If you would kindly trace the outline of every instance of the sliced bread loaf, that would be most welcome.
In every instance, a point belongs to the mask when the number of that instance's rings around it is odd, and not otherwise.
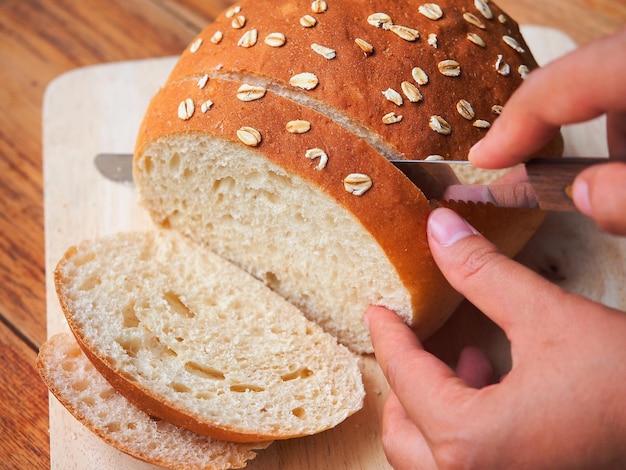
[[[146,413],[200,434],[228,441],[255,442],[309,435],[335,426],[362,407],[364,391],[357,357],[314,323],[310,322],[293,306],[248,274],[204,248],[173,232],[155,231],[142,233],[124,233],[82,243],[70,249],[59,263],[55,272],[56,289],[69,325],[79,344],[96,367],[115,388]]]
[[[194,40],[148,108],[136,142],[134,176],[144,204],[157,224],[184,232],[262,280],[355,351],[372,353],[372,346],[361,316],[369,304],[383,305],[397,312],[424,338],[438,328],[462,301],[440,275],[428,249],[425,226],[430,207],[422,192],[387,160],[391,158],[425,159],[433,154],[448,159],[466,159],[469,150],[483,135],[529,71],[537,66],[514,21],[493,2],[466,0],[441,0],[437,2],[374,0],[295,1],[243,0],[224,12]],[[545,217],[540,211],[504,211],[489,207],[457,207],[507,254],[516,254]],[[559,156],[563,145],[557,138],[541,153]]]
[[[193,433],[163,421],[152,418],[133,405],[107,382],[83,353],[70,333],[61,333],[52,337],[40,348],[37,365],[41,377],[58,400],[81,422],[106,442],[119,450],[145,462],[177,470],[225,470],[245,467],[248,461],[256,457],[256,450],[265,449],[270,443],[243,444],[216,440]]]

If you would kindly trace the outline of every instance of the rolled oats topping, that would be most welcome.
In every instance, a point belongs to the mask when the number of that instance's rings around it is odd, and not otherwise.
[[[315,168],[315,170],[319,171],[323,170],[326,166],[328,162],[328,156],[325,151],[319,148],[313,148],[307,150],[305,154],[305,158],[313,160],[318,159],[320,160]]]
[[[418,7],[418,11],[423,15],[428,18],[435,21],[440,19],[443,15],[443,11],[439,5],[434,3],[427,3]]]
[[[288,133],[295,134],[303,134],[311,130],[311,123],[306,120],[291,120],[286,125],[286,129]]]
[[[307,14],[307,15],[302,16],[299,21],[301,25],[302,26],[306,28],[310,28],[314,27],[317,23],[317,19],[312,16]]]
[[[325,46],[316,43],[312,43],[314,44],[311,44],[311,49],[318,54],[325,58],[329,60],[334,59],[336,56],[336,52],[335,50]]]
[[[387,88],[389,89],[382,91],[383,96],[389,101],[399,106],[403,105],[403,99],[401,95],[395,90],[391,88]]]
[[[363,51],[366,56],[368,56],[372,55],[374,51],[374,47],[368,42],[360,38],[355,38],[355,42],[359,48]]]
[[[191,98],[187,98],[179,103],[178,110],[178,117],[182,120],[186,120],[190,119],[193,115],[195,110],[195,106],[194,102]]]
[[[400,115],[396,115],[395,112],[390,112],[383,116],[382,121],[384,124],[389,125],[398,123],[402,121],[404,116]]]
[[[438,68],[441,74],[445,76],[452,77],[457,77],[461,74],[461,70],[460,65],[456,60],[447,59],[438,63]]]
[[[209,80],[209,76],[208,74],[204,74],[198,81],[197,83],[197,87],[201,89],[202,89],[205,87]]]
[[[493,14],[491,9],[489,6],[487,1],[483,0],[474,0],[474,2],[475,6],[482,15],[487,19],[493,19]]]
[[[306,90],[312,90],[317,86],[319,82],[318,78],[315,74],[308,72],[297,74],[290,78],[290,85],[299,88]]]
[[[210,100],[205,100],[201,105],[201,112],[204,113],[208,112],[211,108],[213,106],[213,102]]]
[[[424,70],[422,68],[418,67],[414,67],[412,70],[412,76],[418,85],[425,85],[427,84],[429,80],[428,76]]]
[[[495,67],[496,70],[500,75],[507,76],[510,74],[510,66],[504,59],[502,54],[498,55]]]
[[[203,39],[201,38],[197,38],[190,46],[190,53],[192,53],[192,54],[198,51],[203,42]]]
[[[239,100],[246,102],[254,101],[260,99],[264,97],[266,93],[266,89],[264,87],[246,84],[242,84],[239,88],[236,95]]]
[[[283,46],[286,42],[286,38],[284,34],[279,32],[269,33],[265,38],[264,41],[268,46],[277,48]]]
[[[231,27],[234,29],[240,29],[244,27],[246,23],[246,19],[245,16],[241,15],[236,15],[238,16],[233,17],[231,21]]]
[[[401,87],[404,94],[410,102],[414,103],[422,101],[423,97],[418,87],[407,81],[403,81],[401,84]]]
[[[472,120],[475,116],[474,110],[471,104],[465,99],[462,99],[457,102],[456,108],[459,114],[464,118],[468,120]]]
[[[480,19],[475,15],[469,12],[465,12],[462,17],[466,20],[465,21],[481,29],[485,29],[486,27],[483,21]]]
[[[529,68],[525,65],[523,64],[518,67],[518,72],[522,78],[522,79],[526,79],[528,75],[530,72]]]
[[[244,126],[239,129],[236,133],[239,140],[246,145],[254,147],[258,146],[262,142],[262,137],[260,133],[257,129],[248,126]]]
[[[450,124],[442,117],[438,115],[434,115],[430,117],[429,123],[429,127],[434,131],[440,134],[445,135],[450,135],[452,132],[452,128]]]
[[[413,42],[420,38],[419,31],[416,29],[410,28],[405,26],[397,25],[391,25],[390,30],[398,36],[406,41]]]
[[[246,48],[249,48],[253,46],[257,43],[258,36],[258,32],[256,29],[252,29],[245,32],[238,42],[238,46]]]
[[[367,175],[358,173],[354,173],[347,176],[343,181],[345,190],[352,194],[356,196],[361,196],[371,188],[373,184],[371,178]]]
[[[436,49],[438,48],[438,42],[437,35],[434,33],[430,33],[428,36],[428,37],[427,41],[429,45]]]
[[[227,9],[226,16],[228,19],[232,18],[237,14],[241,12],[241,6],[235,6],[228,10]]]
[[[328,7],[326,1],[322,0],[314,0],[311,5],[311,10],[315,13],[322,13],[326,12]]]
[[[222,41],[223,37],[223,33],[219,30],[215,32],[210,39],[210,42],[214,44],[218,44]]]
[[[520,53],[524,53],[526,51],[525,50],[519,43],[516,39],[510,36],[506,35],[505,34],[502,38],[505,43],[509,46],[516,51]]]
[[[486,44],[482,37],[475,33],[468,33],[467,35],[467,39],[473,43],[481,47],[486,47]]]
[[[374,13],[369,16],[367,20],[370,25],[380,28],[386,29],[390,29],[393,24],[391,17],[387,14],[383,13]]]
[[[488,129],[491,125],[488,121],[479,119],[473,122],[473,126],[477,128],[484,129]]]

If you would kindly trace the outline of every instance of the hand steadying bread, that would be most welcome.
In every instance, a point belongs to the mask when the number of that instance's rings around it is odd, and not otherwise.
[[[430,158],[466,159],[471,146],[482,137],[513,92],[536,65],[513,20],[491,2],[465,0],[431,2],[349,1],[282,2],[242,1],[223,13],[192,42],[147,110],[137,141],[133,174],[143,202],[157,225],[184,234],[195,266],[208,248],[256,277],[302,311],[292,310],[291,316],[305,315],[356,353],[373,352],[368,331],[361,318],[370,303],[392,308],[424,338],[436,330],[462,300],[441,275],[429,251],[425,225],[431,207],[419,189],[386,160],[390,158]],[[208,374],[199,361],[183,361],[177,349],[191,331],[214,328],[214,336],[196,335],[193,353],[202,357],[202,349],[224,345],[217,358],[229,354],[228,333],[237,327],[251,332],[271,314],[260,309],[250,313],[251,292],[266,292],[250,277],[241,291],[231,292],[225,287],[210,301],[198,291],[201,275],[172,291],[187,266],[177,262],[163,269],[168,285],[139,282],[141,295],[160,299],[154,306],[142,310],[144,317],[132,316],[127,289],[134,288],[127,275],[137,278],[160,270],[143,259],[138,270],[123,261],[146,244],[167,246],[170,235],[158,235],[124,235],[71,248],[59,267],[58,290],[67,318],[82,349],[114,387],[147,413],[214,437],[242,441],[278,439],[314,433],[335,425],[361,406],[362,390],[357,366],[350,354],[313,327],[328,347],[322,347],[306,335],[298,345],[316,358],[318,366],[290,369],[281,385],[301,387],[297,400],[313,400],[306,407],[286,405],[269,429],[261,415],[244,424],[224,421],[249,397],[267,391],[249,381],[255,367],[238,370],[244,378],[228,391],[233,400],[222,403],[218,417],[196,398],[191,407],[176,400],[195,388],[175,374],[207,375],[219,382],[224,371]],[[453,206],[508,254],[517,253],[544,218],[540,211],[515,211],[459,204]],[[308,397],[305,382],[321,383],[319,371],[342,358],[344,363],[325,378],[334,410],[325,409],[328,392]],[[227,329],[197,314],[208,303],[229,303]],[[82,277],[68,268],[74,256],[85,259],[76,269],[96,267],[95,284],[81,284]],[[194,313],[177,327],[156,320],[163,312]],[[557,136],[539,154],[559,155],[562,143]],[[184,365],[174,374],[142,358],[153,355],[164,365]],[[274,354],[256,356],[271,368],[282,366]],[[327,421],[303,424],[312,414],[326,415]],[[332,379],[348,379],[348,387],[333,387]],[[159,340],[134,341],[140,333]],[[92,334],[96,323],[107,336]],[[260,328],[262,341],[269,341],[267,329]],[[92,308],[109,315],[93,317]],[[222,271],[236,268],[218,263]],[[88,251],[105,253],[91,258]],[[155,381],[149,374],[163,372]]]

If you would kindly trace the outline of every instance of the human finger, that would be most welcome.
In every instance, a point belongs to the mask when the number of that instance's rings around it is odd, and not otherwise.
[[[444,400],[440,393],[448,384],[452,387],[464,388],[466,386],[449,367],[433,355],[424,350],[415,334],[397,314],[383,307],[376,306],[368,309],[365,317],[370,333],[377,361],[390,386],[404,406],[407,413],[414,422],[420,422],[426,417],[432,417],[432,411]],[[450,378],[455,380],[450,384]],[[415,401],[416,396],[421,398]]]
[[[424,470],[437,468],[431,451],[424,437],[418,427],[411,419],[392,389],[386,400],[383,412],[382,429],[382,438],[383,448],[389,462],[395,470],[410,469],[418,468]]]
[[[507,102],[501,115],[494,122],[488,133],[470,152],[469,158],[477,167],[496,168],[508,167],[526,160],[550,141],[562,125],[586,121],[604,114],[624,113],[626,109],[626,89],[623,78],[626,74],[626,60],[619,60],[626,48],[626,27],[618,33],[585,46],[539,69],[533,71]],[[598,80],[598,71],[602,71],[602,80]]]
[[[471,225],[452,210],[445,208],[438,208],[430,214],[427,227],[429,245],[434,258],[443,274],[453,287],[510,335],[514,326],[520,325],[524,328],[538,327],[547,320],[552,312],[560,312],[563,307],[561,303],[564,293],[560,288],[544,279],[534,272],[500,253],[495,246],[479,234]]]
[[[573,199],[579,210],[586,215],[594,219],[597,225],[606,232],[618,235],[626,235],[626,162],[612,162],[593,166],[580,173],[574,182],[572,190]]]

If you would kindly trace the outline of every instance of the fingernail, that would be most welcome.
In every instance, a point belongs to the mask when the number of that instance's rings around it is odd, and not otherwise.
[[[584,180],[579,178],[575,180],[572,189],[572,197],[576,206],[580,212],[588,216],[592,216],[592,211],[590,199],[589,187],[588,183]]]
[[[479,233],[466,221],[455,212],[446,208],[438,208],[429,215],[427,230],[431,238],[441,246],[447,247],[468,236]]]

